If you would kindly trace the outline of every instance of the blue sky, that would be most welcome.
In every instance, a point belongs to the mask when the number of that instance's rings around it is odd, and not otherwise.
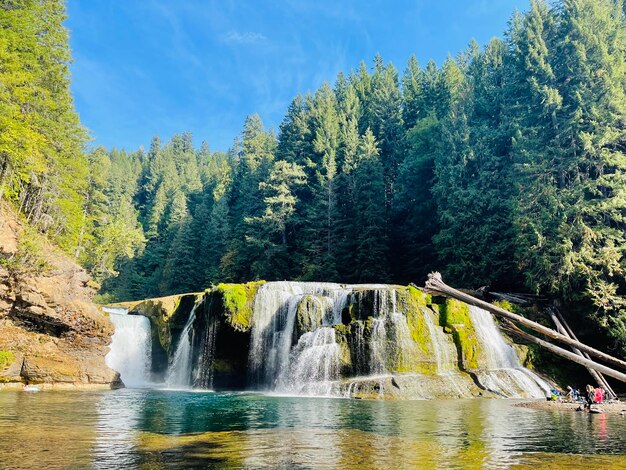
[[[134,150],[143,144],[146,148],[154,134],[166,140],[174,133],[191,131],[197,146],[205,139],[213,150],[226,150],[240,131],[246,115],[258,112],[268,127],[277,129],[289,103],[296,94],[315,90],[325,81],[333,83],[339,71],[350,72],[364,59],[369,67],[376,52],[403,71],[410,54],[414,53],[423,66],[431,58],[439,63],[463,49],[473,37],[482,45],[495,36],[501,36],[513,11],[528,9],[529,0],[415,0],[411,1],[289,0],[277,1],[247,0],[68,0],[70,43],[73,51],[72,86],[77,110],[94,139],[90,144]]]

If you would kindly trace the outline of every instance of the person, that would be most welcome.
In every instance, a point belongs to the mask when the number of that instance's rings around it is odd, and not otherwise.
[[[588,384],[586,387],[586,397],[585,409],[590,409],[595,400],[595,390],[593,386]]]
[[[596,388],[594,392],[594,399],[595,403],[602,403],[604,398],[605,393],[603,388],[599,386],[599,387]]]

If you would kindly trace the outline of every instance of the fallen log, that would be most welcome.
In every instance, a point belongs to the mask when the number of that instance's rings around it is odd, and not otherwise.
[[[567,323],[562,315],[557,308],[550,308],[549,312],[558,330],[563,334],[572,338],[573,339],[578,341],[578,339]],[[598,385],[604,387],[610,397],[614,398],[617,396],[604,376],[598,372],[588,368],[588,370],[592,376],[598,383]],[[573,352],[588,359],[590,359],[588,354],[579,350],[578,348],[572,347]]]
[[[622,382],[626,383],[626,374],[620,372],[581,356],[529,334],[518,328],[509,321],[507,326],[500,327],[509,334],[515,335],[524,340],[540,346],[557,355],[594,370],[616,379]]]
[[[609,385],[606,381],[602,374],[593,369],[585,367],[596,382],[598,386],[604,387],[610,395],[614,395],[614,393]],[[568,336],[572,337],[568,332],[555,313],[552,309],[549,309],[549,314],[555,325],[558,331],[562,334]],[[585,356],[578,348],[572,346],[571,348],[573,352],[579,356],[584,357],[587,359],[591,359]]]
[[[441,295],[454,298],[461,301],[488,311],[498,316],[525,326],[547,337],[565,344],[576,347],[582,351],[586,352],[592,356],[622,368],[626,371],[626,362],[595,349],[580,342],[524,317],[513,313],[464,293],[445,284],[442,279],[440,273],[437,272],[429,274],[424,290],[429,293]]]
[[[535,304],[540,303],[544,304],[549,301],[547,298],[539,296],[527,294],[517,293],[508,293],[492,292],[488,292],[489,295],[498,299],[507,301],[514,304],[525,305]]]

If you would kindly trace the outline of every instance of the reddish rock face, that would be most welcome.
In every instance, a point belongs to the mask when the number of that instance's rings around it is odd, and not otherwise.
[[[5,260],[0,265],[0,352],[9,352],[4,356],[12,358],[8,364],[0,365],[0,385],[12,383],[38,383],[50,385],[79,386],[114,384],[117,374],[107,367],[104,360],[114,328],[107,317],[91,300],[95,292],[85,271],[68,257],[46,241],[42,241],[42,249],[39,254],[46,267],[39,270],[24,270],[10,262],[20,255],[20,239],[26,230],[11,208],[4,204],[0,206],[0,260]]]

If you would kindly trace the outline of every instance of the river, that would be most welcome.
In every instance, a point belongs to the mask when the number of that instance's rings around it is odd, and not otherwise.
[[[477,399],[460,400],[372,401],[350,399],[290,397],[248,393],[222,393],[156,390],[123,389],[109,392],[68,392],[44,391],[37,393],[7,391],[0,393],[0,468],[15,469],[48,468],[94,468],[98,469],[143,468],[540,468],[626,468],[626,417],[618,415],[594,415],[566,412],[551,412],[515,407],[513,400]]]

